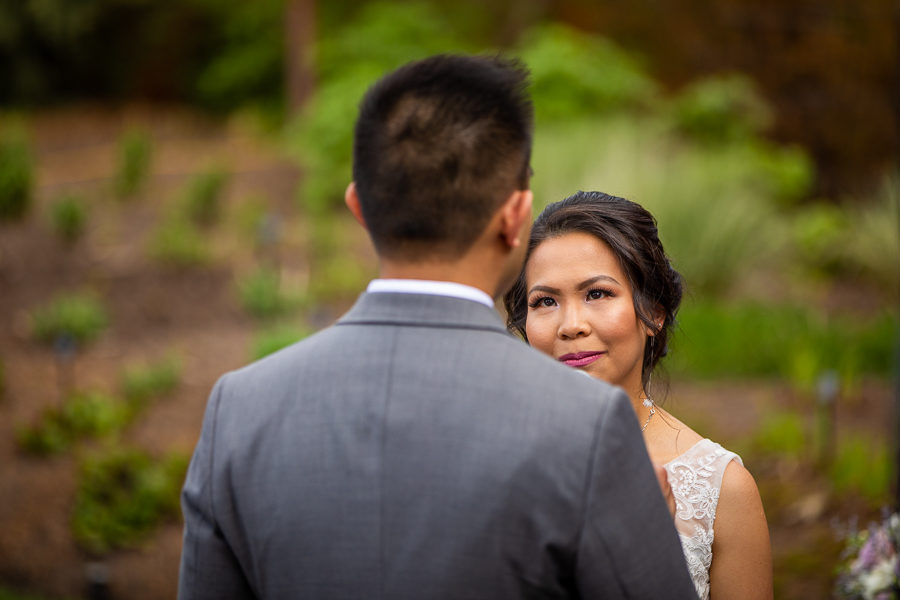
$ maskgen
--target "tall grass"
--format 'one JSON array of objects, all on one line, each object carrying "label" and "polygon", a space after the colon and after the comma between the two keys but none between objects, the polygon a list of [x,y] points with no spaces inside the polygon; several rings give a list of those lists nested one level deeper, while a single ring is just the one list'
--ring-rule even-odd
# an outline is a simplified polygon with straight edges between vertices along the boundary
[{"label": "tall grass", "polygon": [[789,236],[775,199],[782,190],[782,182],[765,166],[763,157],[777,150],[752,144],[716,147],[694,144],[679,138],[665,119],[620,116],[615,118],[542,127],[537,131],[533,161],[535,173],[533,186],[538,207],[563,198],[579,190],[599,190],[636,201],[652,212],[658,221],[661,238],[667,251],[692,288],[704,294],[721,295],[750,273],[767,270],[786,251]]}]

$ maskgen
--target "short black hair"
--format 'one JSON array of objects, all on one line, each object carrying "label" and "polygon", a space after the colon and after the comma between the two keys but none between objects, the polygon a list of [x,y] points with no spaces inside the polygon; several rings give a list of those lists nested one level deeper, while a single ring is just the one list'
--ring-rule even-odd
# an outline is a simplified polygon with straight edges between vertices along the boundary
[{"label": "short black hair", "polygon": [[533,108],[527,92],[528,72],[520,62],[495,56],[439,55],[404,65],[376,82],[362,99],[354,136],[353,175],[367,229],[379,254],[392,259],[449,258],[461,256],[481,234],[496,209],[515,189],[527,189],[533,126]]},{"label": "short black hair", "polygon": [[[548,205],[534,222],[522,271],[514,284],[503,299],[507,313],[507,327],[527,340],[525,329],[528,309],[525,268],[534,249],[546,240],[574,232],[587,233],[606,243],[613,251],[624,271],[632,289],[635,313],[644,325],[655,332],[653,343],[645,346],[642,367],[642,383],[646,390],[651,373],[658,363],[668,352],[668,342],[683,295],[682,276],[673,268],[658,236],[657,224],[652,214],[638,204],[623,198],[595,191],[587,192],[580,191],[564,200]],[[654,318],[660,309],[664,315],[662,326]]]}]

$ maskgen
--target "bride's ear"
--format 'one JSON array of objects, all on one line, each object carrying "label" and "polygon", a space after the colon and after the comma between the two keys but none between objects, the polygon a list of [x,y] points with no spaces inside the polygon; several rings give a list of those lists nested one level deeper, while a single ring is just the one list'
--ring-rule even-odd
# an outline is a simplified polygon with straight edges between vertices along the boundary
[{"label": "bride's ear", "polygon": [[647,334],[649,337],[653,337],[662,330],[665,323],[665,311],[658,304],[651,317],[653,322],[653,326],[647,326]]},{"label": "bride's ear", "polygon": [[500,235],[509,248],[515,248],[527,240],[532,215],[533,193],[529,190],[515,190],[507,199],[501,208],[500,213],[501,224]]}]

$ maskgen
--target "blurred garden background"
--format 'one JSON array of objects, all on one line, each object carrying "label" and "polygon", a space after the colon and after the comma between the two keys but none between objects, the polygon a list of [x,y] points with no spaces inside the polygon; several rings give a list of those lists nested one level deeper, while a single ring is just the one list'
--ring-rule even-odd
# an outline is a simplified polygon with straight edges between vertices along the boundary
[{"label": "blurred garden background", "polygon": [[738,452],[759,483],[772,534],[776,598],[829,598],[850,534],[896,505],[900,312],[900,9],[894,0],[769,2],[684,0],[434,0],[418,2],[160,0],[0,0],[0,600],[83,597],[149,600],[174,598],[181,544],[179,491],[209,391],[218,376],[333,323],[377,271],[366,235],[343,209],[356,104],[370,82],[405,61],[442,51],[498,52],[520,57],[531,68],[537,117],[533,185],[538,208],[582,188],[624,196],[649,207],[658,220],[663,241],[689,289],[669,358],[667,407],[699,432]]}]

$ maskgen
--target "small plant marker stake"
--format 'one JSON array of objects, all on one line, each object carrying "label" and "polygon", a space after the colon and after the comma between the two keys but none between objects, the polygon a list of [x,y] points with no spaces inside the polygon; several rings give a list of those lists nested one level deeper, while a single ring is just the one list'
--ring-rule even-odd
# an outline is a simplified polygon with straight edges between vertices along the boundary
[{"label": "small plant marker stake", "polygon": [[74,370],[72,364],[76,349],[77,349],[75,339],[68,333],[65,332],[58,335],[54,342],[54,353],[56,366],[59,391],[59,406],[61,407],[68,396],[74,387]]},{"label": "small plant marker stake", "polygon": [[839,381],[836,372],[828,369],[819,377],[817,386],[818,394],[817,424],[819,445],[818,456],[820,464],[824,466],[830,465],[833,459],[836,442],[835,426],[836,418],[836,403],[839,386]]}]

